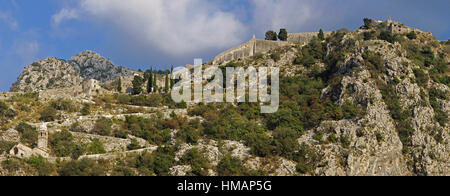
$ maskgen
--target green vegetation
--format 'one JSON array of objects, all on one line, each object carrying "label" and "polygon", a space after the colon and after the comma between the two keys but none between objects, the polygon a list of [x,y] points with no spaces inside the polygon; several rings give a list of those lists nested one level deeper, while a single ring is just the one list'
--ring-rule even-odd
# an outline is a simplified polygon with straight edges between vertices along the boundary
[{"label": "green vegetation", "polygon": [[196,176],[206,176],[208,175],[208,171],[211,167],[205,157],[201,154],[197,148],[194,148],[190,150],[181,158],[181,163],[185,165],[191,165],[192,170],[192,174]]},{"label": "green vegetation", "polygon": [[242,176],[246,175],[246,171],[247,172],[243,165],[242,161],[238,158],[233,157],[229,154],[227,154],[220,160],[218,165],[217,167],[218,175],[221,176]]},{"label": "green vegetation", "polygon": [[74,140],[73,136],[69,131],[65,130],[63,130],[63,131],[52,134],[49,135],[49,142],[50,148],[55,156],[60,157],[70,157],[76,160],[77,159],[82,155],[84,154],[86,150],[84,145],[75,143]]},{"label": "green vegetation", "polygon": [[133,166],[143,173],[149,175],[154,174],[160,176],[168,176],[170,171],[170,168],[174,166],[175,164],[174,156],[174,152],[173,149],[168,147],[165,148],[159,147],[156,152],[150,153],[145,153],[141,154],[136,157],[135,162]]},{"label": "green vegetation", "polygon": [[40,113],[40,119],[38,119],[45,122],[49,122],[57,120],[57,111],[54,107],[48,106],[49,107],[45,107]]},{"label": "green vegetation", "polygon": [[132,82],[133,87],[133,91],[132,93],[133,95],[137,95],[142,93],[142,86],[144,82],[142,77],[138,76],[135,76]]},{"label": "green vegetation", "polygon": [[287,41],[288,37],[288,33],[286,29],[282,28],[281,30],[280,28],[280,31],[278,35],[278,39],[281,41]]},{"label": "green vegetation", "polygon": [[321,29],[319,30],[318,39],[323,41],[324,39],[325,41],[325,36],[323,30]]},{"label": "green vegetation", "polygon": [[34,156],[26,160],[27,163],[35,169],[37,177],[38,176],[51,176],[56,174],[56,166],[50,163],[44,158],[41,156]]},{"label": "green vegetation", "polygon": [[90,154],[102,154],[106,153],[106,151],[104,147],[102,142],[98,139],[94,138],[95,139],[91,139],[91,144],[90,142],[87,146],[87,153]]},{"label": "green vegetation", "polygon": [[132,135],[145,139],[152,144],[158,145],[162,145],[169,141],[171,137],[170,130],[164,128],[164,123],[159,119],[148,119],[140,117],[134,116],[127,116],[125,123],[123,128],[129,132]]},{"label": "green vegetation", "polygon": [[131,141],[131,142],[127,147],[128,150],[135,150],[140,149],[142,148],[139,143],[134,137]]},{"label": "green vegetation", "polygon": [[277,41],[278,40],[278,36],[276,32],[271,30],[269,31],[267,31],[265,35],[265,40]]},{"label": "green vegetation", "polygon": [[64,176],[105,176],[106,172],[104,166],[100,164],[96,161],[88,159],[80,159],[82,160],[78,160],[66,162],[61,163],[61,165],[58,169],[58,171],[59,175]]},{"label": "green vegetation", "polygon": [[81,110],[81,115],[84,116],[90,115],[91,111],[91,105],[89,103],[85,103],[84,105],[83,103],[83,108]]},{"label": "green vegetation", "polygon": [[112,131],[111,125],[112,127],[112,123],[111,119],[106,118],[102,117],[97,120],[94,126],[93,132],[96,134],[104,136],[110,136]]},{"label": "green vegetation", "polygon": [[26,123],[22,122],[21,122],[16,126],[16,130],[20,133],[21,143],[22,143],[28,146],[35,147],[37,146],[38,134],[38,132],[36,128]]},{"label": "green vegetation", "polygon": [[434,110],[435,114],[435,120],[443,127],[445,127],[447,122],[448,122],[448,115],[442,108],[438,101],[438,99],[447,100],[448,98],[448,96],[442,91],[441,90],[432,88],[431,90],[430,88],[429,97],[430,103]]},{"label": "green vegetation", "polygon": [[13,118],[17,115],[15,111],[14,110],[9,108],[4,102],[0,101],[0,122],[5,120]]},{"label": "green vegetation", "polygon": [[122,92],[122,81],[121,77],[119,77],[116,90],[119,92]]}]

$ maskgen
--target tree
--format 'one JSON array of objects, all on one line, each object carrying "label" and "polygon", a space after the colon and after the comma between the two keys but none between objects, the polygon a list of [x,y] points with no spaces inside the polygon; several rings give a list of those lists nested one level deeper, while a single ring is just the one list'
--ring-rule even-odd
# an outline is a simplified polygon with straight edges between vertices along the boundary
[{"label": "tree", "polygon": [[155,72],[155,75],[153,77],[153,92],[157,92],[158,91],[157,80],[157,75]]},{"label": "tree", "polygon": [[140,94],[142,92],[143,78],[139,76],[135,76],[133,82],[132,80],[133,88],[133,94],[136,95]]},{"label": "tree", "polygon": [[325,36],[323,31],[321,28],[318,35],[318,38],[321,40],[325,40]]},{"label": "tree", "polygon": [[118,82],[117,86],[117,90],[118,92],[122,92],[122,81],[120,76]]},{"label": "tree", "polygon": [[277,33],[271,30],[269,31],[267,31],[265,35],[265,40],[269,40],[276,41],[278,40],[277,36],[278,37]]},{"label": "tree", "polygon": [[169,81],[169,71],[166,72],[165,85],[165,93],[168,93],[169,91],[169,84],[170,86]]},{"label": "tree", "polygon": [[[172,89],[174,85],[174,80],[171,78],[170,79],[170,89]],[[174,68],[172,64],[170,74],[171,77],[173,75],[173,72]]]},{"label": "tree", "polygon": [[286,29],[280,29],[280,33],[278,35],[279,40],[283,41],[287,41],[288,35],[288,33]]},{"label": "tree", "polygon": [[150,93],[152,92],[153,82],[153,70],[151,67],[148,80],[147,85],[147,92]]}]

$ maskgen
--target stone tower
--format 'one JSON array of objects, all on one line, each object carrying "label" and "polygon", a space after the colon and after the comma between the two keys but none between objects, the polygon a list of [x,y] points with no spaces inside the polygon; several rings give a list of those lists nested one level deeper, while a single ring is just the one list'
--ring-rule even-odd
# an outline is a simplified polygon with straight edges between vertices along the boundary
[{"label": "stone tower", "polygon": [[45,152],[48,152],[48,135],[47,124],[45,123],[39,127],[38,136],[38,141],[37,148]]}]

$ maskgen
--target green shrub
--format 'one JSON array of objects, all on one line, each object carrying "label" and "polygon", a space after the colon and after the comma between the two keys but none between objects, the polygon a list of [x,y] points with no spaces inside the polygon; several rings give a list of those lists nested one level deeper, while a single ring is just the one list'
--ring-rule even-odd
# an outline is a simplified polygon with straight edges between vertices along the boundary
[{"label": "green shrub", "polygon": [[357,117],[361,117],[365,115],[365,111],[362,107],[357,104],[353,102],[348,102],[348,101],[344,103],[342,107],[343,113],[345,119],[353,119]]},{"label": "green shrub", "polygon": [[51,107],[52,107],[56,110],[70,112],[75,112],[76,110],[75,104],[71,101],[69,100],[59,99],[50,102]]},{"label": "green shrub", "polygon": [[192,127],[188,126],[183,128],[177,132],[177,138],[178,138],[182,141],[191,144],[196,144],[200,137],[200,132]]},{"label": "green shrub", "polygon": [[106,151],[102,142],[98,139],[95,138],[90,140],[92,141],[88,144],[87,149],[87,153],[90,154],[102,154],[106,153]]},{"label": "green shrub", "polygon": [[93,132],[99,135],[105,136],[109,136],[111,135],[112,127],[111,129],[112,123],[111,119],[110,119],[103,117],[97,120],[95,125],[94,126]]},{"label": "green shrub", "polygon": [[300,147],[299,151],[298,151],[294,160],[297,162],[296,169],[298,173],[305,174],[310,173],[319,164],[323,157],[319,154],[313,149],[307,145],[303,143]]},{"label": "green shrub", "polygon": [[41,156],[34,156],[25,161],[35,169],[38,176],[48,176],[55,175],[56,173],[56,166],[53,164],[49,163],[46,159]]},{"label": "green shrub", "polygon": [[62,163],[58,170],[58,172],[60,176],[102,176],[106,175],[106,172],[104,167],[96,162],[96,161],[88,159],[83,159],[81,160],[76,160]]},{"label": "green shrub", "polygon": [[264,157],[271,156],[273,152],[272,139],[264,133],[250,133],[246,141],[246,145],[251,149],[252,154],[253,154],[260,157]]},{"label": "green shrub", "polygon": [[16,130],[21,134],[21,142],[32,147],[35,147],[37,144],[38,136],[38,132],[36,128],[26,123],[22,122],[21,122],[16,126]]},{"label": "green shrub", "polygon": [[52,134],[49,135],[49,141],[50,147],[54,155],[58,157],[70,157],[74,159],[79,159],[77,158],[84,154],[85,150],[84,146],[80,144],[76,144],[74,141],[73,135],[69,132],[67,130],[63,130],[63,131]]},{"label": "green shrub", "polygon": [[208,162],[206,158],[201,155],[201,154],[197,148],[194,148],[190,150],[182,157],[181,162],[182,164],[186,165],[190,165],[192,169],[192,174],[198,176],[207,176],[208,174],[208,169],[211,167]]},{"label": "green shrub", "polygon": [[276,62],[279,62],[277,61],[281,60],[281,58],[280,53],[273,53],[270,55],[271,59],[272,59]]},{"label": "green shrub", "polygon": [[426,88],[428,85],[429,78],[428,76],[423,70],[419,69],[414,69],[413,71],[415,75],[417,84],[422,87]]},{"label": "green shrub", "polygon": [[127,147],[128,150],[135,150],[140,149],[142,148],[139,143],[134,137],[131,141],[131,142]]},{"label": "green shrub", "polygon": [[0,120],[5,119],[10,119],[15,117],[16,116],[16,112],[14,110],[9,108],[4,102],[0,101]]},{"label": "green shrub", "polygon": [[221,176],[240,176],[245,175],[245,169],[241,160],[238,158],[233,157],[229,154],[228,154],[221,158],[217,167],[218,175]]},{"label": "green shrub", "polygon": [[81,110],[81,115],[84,116],[90,115],[91,111],[91,105],[87,103],[86,102],[83,106],[83,108]]},{"label": "green shrub", "polygon": [[275,150],[276,154],[285,157],[292,160],[295,153],[299,146],[298,142],[297,140],[300,135],[297,131],[287,128],[278,128],[273,132]]},{"label": "green shrub", "polygon": [[130,104],[131,100],[131,96],[127,94],[116,94],[115,97],[117,101],[121,104]]},{"label": "green shrub", "polygon": [[345,135],[341,135],[340,140],[343,146],[347,148],[350,146],[351,142],[349,136]]},{"label": "green shrub", "polygon": [[57,119],[57,110],[54,108],[50,106],[48,107],[47,107],[40,112],[40,120],[45,122],[49,122],[54,121]]},{"label": "green shrub", "polygon": [[159,147],[156,152],[150,153],[144,153],[137,156],[135,166],[139,169],[137,170],[147,169],[151,171],[155,174],[159,176],[165,176],[169,175],[170,169],[171,167],[175,166],[174,153],[173,149],[166,147],[165,148]]},{"label": "green shrub", "polygon": [[0,140],[0,154],[6,153],[10,153],[8,152],[18,143],[14,142],[11,142]]}]

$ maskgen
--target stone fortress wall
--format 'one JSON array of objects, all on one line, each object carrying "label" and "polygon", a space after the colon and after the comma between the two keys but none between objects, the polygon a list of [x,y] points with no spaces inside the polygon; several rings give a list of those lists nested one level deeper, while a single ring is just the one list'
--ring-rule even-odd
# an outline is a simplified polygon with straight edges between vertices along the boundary
[{"label": "stone fortress wall", "polygon": [[[212,62],[213,65],[218,65],[242,58],[253,56],[259,53],[266,53],[272,50],[280,47],[287,46],[293,44],[298,44],[303,45],[309,43],[312,39],[318,35],[318,32],[313,32],[309,33],[297,33],[289,34],[287,41],[281,41],[259,40],[254,37],[248,42],[240,45],[236,47],[223,52],[214,58]],[[326,32],[325,37],[332,33]]]}]

